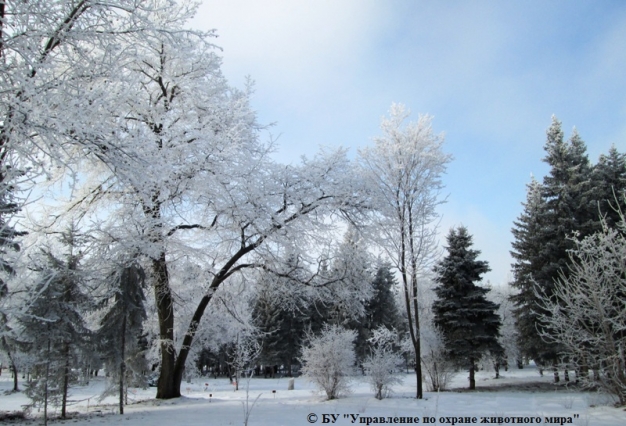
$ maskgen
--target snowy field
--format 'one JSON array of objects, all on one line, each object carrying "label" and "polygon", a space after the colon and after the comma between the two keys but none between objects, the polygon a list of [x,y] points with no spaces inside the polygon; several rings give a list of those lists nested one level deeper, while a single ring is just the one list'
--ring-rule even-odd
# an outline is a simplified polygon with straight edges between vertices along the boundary
[{"label": "snowy field", "polygon": [[[302,378],[295,378],[295,390],[288,392],[288,378],[274,379],[253,378],[250,382],[250,404],[259,394],[261,395],[249,418],[249,425],[286,425],[291,426],[317,424],[332,424],[331,414],[336,415],[334,424],[341,425],[374,423],[373,419],[401,417],[417,417],[422,425],[424,417],[435,418],[437,424],[446,424],[446,417],[477,417],[480,424],[480,417],[540,417],[543,425],[546,417],[572,418],[572,424],[583,426],[611,426],[626,425],[626,411],[614,407],[609,397],[593,392],[583,392],[551,383],[551,375],[540,376],[535,368],[527,367],[522,370],[515,369],[504,372],[500,379],[494,380],[492,372],[478,372],[477,377],[477,391],[471,392],[461,390],[467,384],[466,373],[459,373],[453,380],[452,391],[437,393],[426,392],[424,400],[414,400],[415,386],[414,375],[405,375],[403,385],[397,386],[391,397],[381,401],[375,399],[367,384],[360,378],[354,379],[351,394],[338,400],[327,401]],[[72,388],[71,399],[76,402],[69,408],[71,420],[56,420],[51,424],[94,425],[216,425],[243,425],[243,403],[246,398],[244,379],[241,388],[237,393],[226,378],[195,380],[182,386],[183,398],[166,401],[154,400],[156,388],[132,389],[130,395],[133,402],[127,407],[125,415],[116,414],[115,398],[98,401],[98,396],[104,385],[103,378],[97,378],[88,386]],[[29,401],[22,393],[10,394],[5,391],[11,388],[10,376],[5,373],[0,378],[0,412],[18,410]],[[39,419],[25,421],[29,424],[41,423]],[[35,411],[32,416],[42,416]]]}]

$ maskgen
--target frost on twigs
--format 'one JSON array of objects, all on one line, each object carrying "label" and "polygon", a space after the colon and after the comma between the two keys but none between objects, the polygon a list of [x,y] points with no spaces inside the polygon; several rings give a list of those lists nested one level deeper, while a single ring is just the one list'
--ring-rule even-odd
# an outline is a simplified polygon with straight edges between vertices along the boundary
[{"label": "frost on twigs", "polygon": [[355,356],[354,343],[356,332],[352,330],[347,330],[336,325],[324,327],[320,336],[309,337],[309,345],[303,348],[301,360],[304,366],[302,371],[307,378],[317,386],[320,391],[325,391],[328,400],[335,399],[349,391],[350,378],[354,373]]},{"label": "frost on twigs", "polygon": [[554,291],[553,297],[548,297],[545,292],[535,288],[535,294],[544,313],[538,317],[547,326],[540,330],[541,337],[550,342],[557,342],[561,345],[563,353],[578,372],[577,377],[582,383],[591,387],[599,387],[617,399],[620,405],[626,405],[626,380],[624,347],[626,347],[626,312],[624,308],[626,289],[626,239],[625,235],[626,225],[623,215],[617,229],[610,229],[603,220],[603,230],[580,241],[575,241],[576,247],[571,253],[570,271],[568,275],[561,274]]},{"label": "frost on twigs", "polygon": [[383,326],[373,331],[373,335],[369,340],[371,347],[371,353],[366,359],[363,365],[368,381],[375,393],[375,397],[380,400],[390,395],[392,385],[400,384],[401,380],[395,373],[398,366],[402,364],[403,360],[401,356],[394,350],[393,345],[397,338],[396,333]]}]

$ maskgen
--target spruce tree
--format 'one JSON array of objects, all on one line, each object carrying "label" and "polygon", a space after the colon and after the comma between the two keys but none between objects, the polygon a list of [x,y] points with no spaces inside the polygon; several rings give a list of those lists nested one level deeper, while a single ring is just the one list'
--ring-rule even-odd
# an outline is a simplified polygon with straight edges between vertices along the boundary
[{"label": "spruce tree", "polygon": [[534,276],[537,270],[542,263],[542,247],[544,243],[539,237],[541,232],[540,218],[544,203],[541,193],[541,184],[533,178],[531,183],[527,185],[527,199],[523,204],[524,210],[514,225],[512,232],[514,239],[511,254],[515,261],[513,267],[514,280],[510,283],[518,292],[510,298],[515,306],[514,312],[518,337],[518,345],[522,354],[540,362],[540,355],[544,353],[547,344],[541,340],[536,331],[537,317]]},{"label": "spruce tree", "polygon": [[306,329],[315,313],[315,309],[311,307],[290,309],[275,301],[269,292],[261,288],[253,307],[253,317],[261,335],[261,348],[260,361],[266,365],[282,364],[286,367],[288,377],[293,375],[292,367],[300,355],[300,349],[303,343]]},{"label": "spruce tree", "polygon": [[44,416],[47,420],[47,407],[50,402],[61,407],[61,416],[65,419],[69,386],[73,378],[73,368],[82,348],[90,344],[90,330],[86,327],[83,314],[90,306],[91,300],[83,291],[84,275],[79,266],[84,254],[79,250],[80,238],[74,227],[62,233],[61,241],[67,250],[63,257],[59,257],[50,250],[43,250],[43,262],[39,263],[35,260],[35,269],[39,274],[39,278],[31,292],[32,296],[27,309],[19,319],[24,335],[29,340],[29,352],[36,358],[32,370],[33,380],[28,385],[26,392],[33,402],[44,406]]},{"label": "spruce tree", "polygon": [[147,362],[144,356],[145,348],[141,343],[143,328],[143,322],[147,317],[145,309],[145,295],[143,290],[145,279],[144,269],[136,262],[117,269],[110,278],[114,285],[114,290],[106,313],[101,321],[101,326],[97,334],[101,348],[101,355],[104,360],[108,375],[113,385],[105,391],[105,395],[119,391],[119,408],[120,414],[124,414],[124,402],[129,380],[136,384],[143,385],[143,372],[147,370]]},{"label": "spruce tree", "polygon": [[374,331],[380,327],[384,327],[387,329],[397,329],[400,324],[400,316],[394,293],[394,289],[397,285],[397,281],[391,270],[392,266],[387,263],[379,266],[372,282],[374,293],[373,297],[365,303],[365,314],[360,318],[351,322],[348,327],[357,331],[357,336],[355,342],[355,347],[357,358],[361,363],[370,353],[370,345],[368,341],[372,336]]},{"label": "spruce tree", "polygon": [[[16,169],[9,166],[5,160],[7,154],[6,147],[0,146],[0,302],[9,295],[9,289],[7,283],[8,279],[15,274],[15,271],[12,258],[14,253],[20,251],[20,246],[16,238],[27,233],[18,231],[10,223],[11,219],[20,211],[20,206],[15,196],[15,187],[10,181],[23,174]],[[14,331],[10,325],[7,313],[5,313],[0,303],[0,350],[4,351],[14,372],[13,391],[18,391],[18,380],[17,365],[15,361],[15,356],[17,341]]]},{"label": "spruce tree", "polygon": [[520,292],[514,299],[521,344],[526,354],[540,364],[551,364],[555,366],[555,382],[559,380],[556,365],[559,361],[559,344],[548,344],[539,337],[539,331],[546,330],[544,324],[537,319],[539,314],[545,314],[539,304],[537,292],[551,298],[556,281],[562,275],[566,278],[568,273],[569,251],[574,248],[573,237],[583,237],[592,234],[598,221],[597,209],[594,205],[594,197],[591,177],[592,171],[586,152],[586,146],[575,130],[569,140],[565,142],[560,122],[553,116],[551,125],[547,131],[547,138],[545,146],[546,156],[543,160],[550,166],[550,171],[544,178],[542,184],[534,187],[539,191],[530,192],[525,211],[515,225],[513,232],[516,239],[513,245],[514,269],[515,276],[513,284]]},{"label": "spruce tree", "polygon": [[442,331],[448,356],[458,365],[469,370],[469,389],[475,389],[475,371],[477,362],[487,352],[500,353],[502,350],[498,342],[499,331],[501,324],[500,318],[497,313],[498,305],[486,299],[489,289],[477,285],[482,275],[490,270],[486,261],[477,260],[480,251],[472,249],[472,237],[463,226],[451,230],[447,237],[447,255],[434,267],[437,299],[433,304],[434,323]]},{"label": "spruce tree", "polygon": [[[608,155],[601,155],[597,164],[593,167],[592,180],[593,192],[595,196],[593,200],[595,211],[605,218],[606,224],[609,228],[615,229],[620,220],[619,210],[626,214],[626,154],[619,153],[613,145],[609,151]],[[602,230],[599,220],[595,228],[597,232]]]}]

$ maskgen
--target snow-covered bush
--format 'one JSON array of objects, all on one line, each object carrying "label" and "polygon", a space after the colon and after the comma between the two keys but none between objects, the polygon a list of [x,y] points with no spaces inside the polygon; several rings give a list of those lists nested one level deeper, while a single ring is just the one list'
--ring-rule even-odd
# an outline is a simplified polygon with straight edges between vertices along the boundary
[{"label": "snow-covered bush", "polygon": [[448,359],[442,335],[433,324],[430,322],[425,324],[421,331],[422,349],[421,359],[424,371],[428,379],[426,385],[429,391],[440,391],[446,389],[455,371],[452,361]]},{"label": "snow-covered bush", "polygon": [[[594,387],[598,386],[618,399],[620,405],[626,405],[626,358],[625,354],[626,342],[626,312],[624,308],[626,301],[626,229],[626,224],[623,215],[618,229],[611,229],[603,222],[603,231],[575,242],[577,247],[571,252],[570,271],[568,275],[562,274],[554,288],[554,294],[550,297],[537,288],[535,293],[543,310],[538,319],[547,327],[539,331],[541,336],[545,341],[558,343],[562,348],[562,355],[568,357],[569,362],[580,374],[581,383]],[[594,370],[594,374],[590,377],[589,370]]]},{"label": "snow-covered bush", "polygon": [[349,390],[350,377],[354,374],[354,366],[356,357],[353,343],[356,337],[356,331],[348,330],[336,325],[326,326],[319,336],[309,338],[309,345],[303,348],[301,360],[303,364],[303,374],[321,390],[326,393],[327,399],[335,399]]},{"label": "snow-covered bush", "polygon": [[373,331],[373,335],[369,340],[371,347],[371,353],[366,359],[363,365],[367,379],[375,393],[375,397],[380,400],[388,396],[391,390],[391,386],[397,384],[401,383],[400,377],[394,374],[397,367],[403,363],[402,357],[394,351],[393,344],[396,339],[396,333],[384,327],[381,327]]}]

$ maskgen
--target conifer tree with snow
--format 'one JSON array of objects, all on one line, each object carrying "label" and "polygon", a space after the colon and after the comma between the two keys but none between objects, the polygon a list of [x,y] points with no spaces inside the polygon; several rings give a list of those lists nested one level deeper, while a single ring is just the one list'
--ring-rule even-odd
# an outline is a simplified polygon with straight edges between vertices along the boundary
[{"label": "conifer tree with snow", "polygon": [[125,398],[129,384],[143,385],[143,374],[148,368],[144,353],[146,349],[141,343],[143,328],[143,322],[147,317],[144,303],[145,295],[143,290],[145,279],[144,269],[135,260],[133,262],[116,269],[109,278],[114,284],[107,311],[101,321],[97,335],[104,364],[111,384],[103,396],[118,393],[120,414],[124,413]]},{"label": "conifer tree with snow", "polygon": [[321,302],[327,305],[328,322],[350,328],[349,324],[359,321],[365,314],[366,307],[373,294],[372,286],[371,259],[363,240],[356,228],[351,226],[344,235],[343,240],[335,252],[328,277],[331,283],[328,287],[330,291],[326,294],[327,298]]},{"label": "conifer tree with snow", "polygon": [[[4,300],[9,295],[8,280],[15,275],[15,254],[20,251],[20,245],[17,238],[26,234],[16,230],[11,223],[13,218],[20,210],[20,203],[15,194],[15,179],[24,174],[9,162],[10,157],[8,148],[0,143],[0,350],[6,354],[13,371],[17,372],[17,365],[15,361],[16,344],[17,340],[13,329],[9,322],[9,316],[5,310]],[[14,373],[13,391],[18,391],[18,374]],[[0,134],[2,133],[2,125],[0,125]]]},{"label": "conifer tree with snow", "polygon": [[465,227],[452,228],[447,237],[447,255],[434,267],[437,299],[433,304],[434,323],[442,331],[448,356],[458,365],[469,370],[469,389],[475,389],[475,374],[476,364],[487,351],[501,351],[498,339],[501,322],[497,313],[498,305],[488,300],[485,295],[490,290],[476,284],[481,281],[481,275],[489,271],[488,263],[477,259],[481,252],[472,248],[472,238]]},{"label": "conifer tree with snow", "polygon": [[[544,161],[551,167],[548,175],[544,177],[542,184],[532,183],[529,189],[525,210],[515,225],[513,232],[515,238],[512,255],[515,260],[513,265],[514,281],[510,284],[520,292],[513,297],[521,347],[525,355],[533,359],[538,363],[556,365],[560,362],[558,343],[553,340],[548,344],[539,336],[545,325],[537,317],[546,313],[539,306],[536,294],[538,290],[549,297],[553,294],[556,281],[562,273],[568,275],[569,251],[575,247],[572,238],[575,234],[582,237],[592,234],[599,221],[591,183],[592,168],[587,157],[585,144],[575,130],[569,140],[565,141],[560,122],[553,116],[551,125],[547,131],[547,139],[544,147],[546,154]],[[555,369],[555,381],[560,380]]]},{"label": "conifer tree with snow", "polygon": [[61,243],[66,252],[60,255],[49,249],[43,250],[43,259],[33,259],[33,267],[38,273],[38,279],[30,292],[32,298],[28,304],[28,308],[19,318],[22,334],[28,342],[28,349],[35,359],[31,371],[33,379],[28,385],[26,392],[36,406],[43,405],[46,418],[48,403],[61,407],[61,417],[65,419],[68,399],[69,386],[73,380],[73,369],[80,354],[81,349],[89,345],[91,334],[85,323],[83,314],[91,305],[91,301],[83,289],[85,276],[79,265],[84,255],[80,250],[81,237],[73,226],[61,234]]},{"label": "conifer tree with snow", "polygon": [[[620,209],[622,213],[626,212],[626,199],[625,195],[626,187],[626,154],[618,152],[614,145],[609,150],[608,154],[602,154],[597,163],[593,168],[591,179],[594,197],[594,204],[593,206],[604,219],[606,226],[613,229],[620,229],[617,225],[620,221]],[[594,231],[599,232],[603,230],[600,221],[598,221]]]}]

